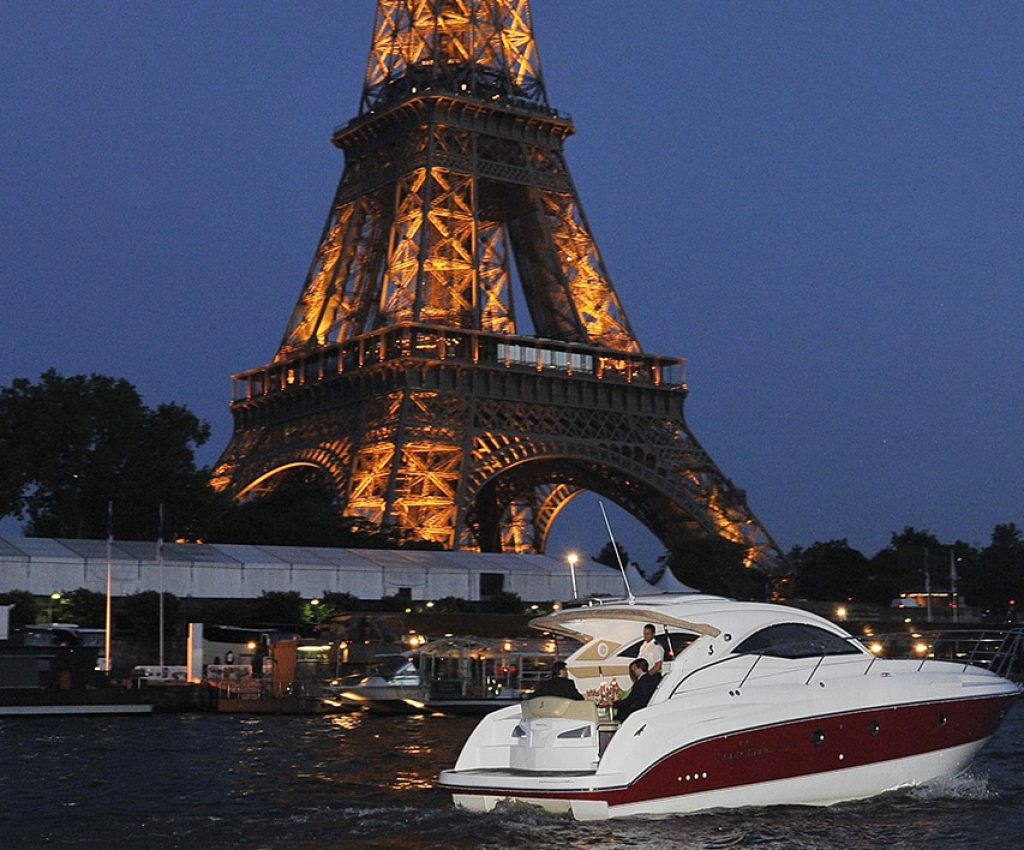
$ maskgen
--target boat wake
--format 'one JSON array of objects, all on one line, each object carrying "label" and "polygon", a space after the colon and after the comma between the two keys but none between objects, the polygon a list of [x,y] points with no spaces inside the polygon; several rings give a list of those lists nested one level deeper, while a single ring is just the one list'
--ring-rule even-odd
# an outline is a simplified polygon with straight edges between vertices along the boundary
[{"label": "boat wake", "polygon": [[980,801],[993,800],[999,797],[999,792],[991,788],[988,775],[984,773],[967,772],[957,776],[938,779],[909,791],[909,796],[916,801],[957,800],[971,800]]}]

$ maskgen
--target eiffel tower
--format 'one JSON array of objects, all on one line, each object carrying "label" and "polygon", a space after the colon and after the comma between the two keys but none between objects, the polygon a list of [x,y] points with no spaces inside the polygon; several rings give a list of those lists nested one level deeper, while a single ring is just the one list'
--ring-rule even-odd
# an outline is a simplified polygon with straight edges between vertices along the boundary
[{"label": "eiffel tower", "polygon": [[684,421],[684,361],[642,351],[596,246],[562,151],[574,123],[548,103],[527,0],[379,0],[358,115],[332,135],[346,162],[315,256],[273,362],[233,376],[233,435],[214,471],[213,486],[238,498],[266,491],[297,472],[327,477],[344,511],[461,550],[541,552],[559,512],[582,491],[599,493],[634,515],[669,548],[687,539],[720,537],[746,546],[747,562],[771,574],[782,561],[781,552],[746,505],[745,495],[721,473]]}]

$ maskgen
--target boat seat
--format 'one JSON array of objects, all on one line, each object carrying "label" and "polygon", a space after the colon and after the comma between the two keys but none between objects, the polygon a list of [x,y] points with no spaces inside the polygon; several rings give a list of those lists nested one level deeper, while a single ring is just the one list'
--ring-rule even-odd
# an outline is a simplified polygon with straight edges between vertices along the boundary
[{"label": "boat seat", "polygon": [[575,700],[553,696],[541,696],[525,700],[522,704],[522,716],[527,719],[542,718],[565,718],[591,722],[596,724],[598,720],[597,705],[589,700]]}]

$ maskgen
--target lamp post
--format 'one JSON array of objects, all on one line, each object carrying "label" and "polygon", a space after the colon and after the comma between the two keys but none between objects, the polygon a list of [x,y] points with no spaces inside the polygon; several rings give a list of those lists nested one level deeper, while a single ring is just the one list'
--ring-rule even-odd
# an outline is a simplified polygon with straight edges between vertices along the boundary
[{"label": "lamp post", "polygon": [[48,611],[48,618],[51,624],[55,622],[53,618],[53,603],[58,601],[62,598],[62,594],[59,592],[53,592],[50,596],[50,601]]},{"label": "lamp post", "polygon": [[578,559],[578,555],[575,553],[569,553],[567,557],[571,572],[573,596],[574,599],[578,598],[576,575],[576,571],[575,570]]}]

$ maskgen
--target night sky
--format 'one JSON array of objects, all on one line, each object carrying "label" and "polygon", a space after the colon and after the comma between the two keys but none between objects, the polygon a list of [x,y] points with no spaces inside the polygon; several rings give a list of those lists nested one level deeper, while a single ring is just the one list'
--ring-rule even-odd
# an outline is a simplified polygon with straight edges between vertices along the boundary
[{"label": "night sky", "polygon": [[[567,142],[568,163],[613,282],[646,351],[688,358],[687,420],[783,549],[842,537],[870,557],[906,525],[984,547],[995,523],[1024,523],[1024,362],[1020,341],[1024,318],[1024,3],[1016,2],[613,2],[609,0],[534,0],[535,27],[550,103],[573,116],[579,135]],[[375,5],[371,0],[323,2],[63,2],[8,0],[0,5],[0,278],[2,282],[0,385],[54,368],[66,375],[96,372],[129,379],[151,406],[171,401],[186,405],[213,427],[199,462],[212,465],[230,437],[229,375],[271,360],[300,290],[344,162],[329,136],[357,112]],[[597,552],[606,540],[595,497],[580,498],[557,522],[549,552]],[[646,567],[662,549],[614,512],[617,535]]]}]

